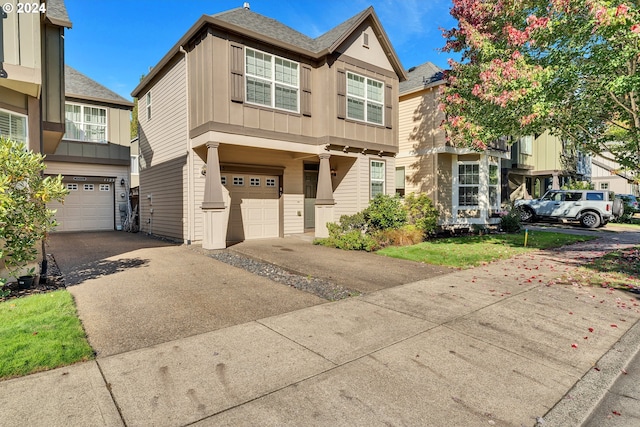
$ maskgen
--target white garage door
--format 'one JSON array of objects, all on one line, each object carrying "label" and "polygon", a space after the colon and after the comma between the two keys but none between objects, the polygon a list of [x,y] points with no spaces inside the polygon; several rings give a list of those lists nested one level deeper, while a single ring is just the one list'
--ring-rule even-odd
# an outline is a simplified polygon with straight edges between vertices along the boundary
[{"label": "white garage door", "polygon": [[238,174],[229,173],[222,176],[222,182],[229,191],[231,199],[229,223],[227,235],[227,241],[240,241],[251,239],[274,237],[279,237],[279,185],[277,176]]},{"label": "white garage door", "polygon": [[113,184],[107,183],[65,183],[66,187],[70,192],[65,198],[64,204],[53,202],[48,205],[49,208],[57,210],[55,217],[58,223],[55,231],[89,231],[114,230],[114,215]]}]

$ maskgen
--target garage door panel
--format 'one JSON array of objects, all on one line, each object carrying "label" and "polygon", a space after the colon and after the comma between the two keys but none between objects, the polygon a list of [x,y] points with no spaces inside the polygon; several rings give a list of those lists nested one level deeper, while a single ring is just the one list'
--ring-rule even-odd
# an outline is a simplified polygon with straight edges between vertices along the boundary
[{"label": "garage door panel", "polygon": [[94,184],[93,190],[85,189],[85,186],[81,184],[67,184],[67,187],[70,191],[63,204],[57,202],[53,202],[48,205],[49,208],[57,210],[55,217],[58,225],[54,231],[88,231],[113,230],[114,226],[114,212],[113,189],[112,185],[109,185],[109,191],[99,190],[101,184]]},{"label": "garage door panel", "polygon": [[[230,215],[227,239],[231,241],[239,241],[249,239],[273,237],[279,237],[279,196],[278,177],[271,176],[261,177],[257,181],[255,176],[236,174],[228,174],[226,178],[226,187],[229,191],[231,198]],[[267,178],[276,185],[266,186]],[[233,185],[232,182],[243,182],[244,185]],[[260,185],[247,185],[252,182]]]}]

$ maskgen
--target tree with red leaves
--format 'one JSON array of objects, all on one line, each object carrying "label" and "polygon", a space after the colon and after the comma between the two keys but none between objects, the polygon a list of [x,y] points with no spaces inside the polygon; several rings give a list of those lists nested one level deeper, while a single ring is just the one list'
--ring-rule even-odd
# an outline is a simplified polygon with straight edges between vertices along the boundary
[{"label": "tree with red leaves", "polygon": [[448,84],[441,93],[441,106],[448,118],[443,124],[451,143],[483,149],[490,143],[504,136],[516,137],[541,133],[546,130],[594,154],[610,153],[625,169],[637,172],[640,168],[640,75],[638,68],[640,57],[640,13],[638,1],[573,0],[453,0],[452,15],[458,22],[458,27],[443,32],[446,42],[443,51],[461,53],[461,62],[450,61],[451,68],[447,74]]}]

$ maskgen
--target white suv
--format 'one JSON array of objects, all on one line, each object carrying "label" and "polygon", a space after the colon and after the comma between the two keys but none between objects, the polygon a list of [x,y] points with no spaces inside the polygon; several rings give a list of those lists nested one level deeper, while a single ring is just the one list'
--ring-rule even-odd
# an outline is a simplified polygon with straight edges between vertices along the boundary
[{"label": "white suv", "polygon": [[559,219],[579,221],[585,227],[592,228],[603,226],[612,219],[622,215],[624,208],[620,199],[616,199],[613,192],[593,190],[549,190],[541,199],[525,200],[516,200],[515,207],[519,211],[521,220],[525,222],[537,219]]}]

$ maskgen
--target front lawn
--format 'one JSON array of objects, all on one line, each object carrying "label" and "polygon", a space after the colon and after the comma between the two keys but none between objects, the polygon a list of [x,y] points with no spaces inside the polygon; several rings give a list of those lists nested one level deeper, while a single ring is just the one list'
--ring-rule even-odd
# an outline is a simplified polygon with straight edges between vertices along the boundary
[{"label": "front lawn", "polygon": [[537,231],[529,231],[528,236],[527,247],[524,247],[525,231],[515,234],[494,234],[478,236],[464,236],[430,240],[415,245],[396,247],[388,247],[376,252],[381,255],[431,264],[463,268],[468,268],[497,260],[510,258],[521,253],[533,250],[554,248],[578,242],[591,240],[596,237]]},{"label": "front lawn", "polygon": [[84,331],[80,323],[71,294],[64,289],[53,292],[9,300],[0,303],[0,378],[8,378],[27,374],[92,359],[95,354],[86,339]]}]

